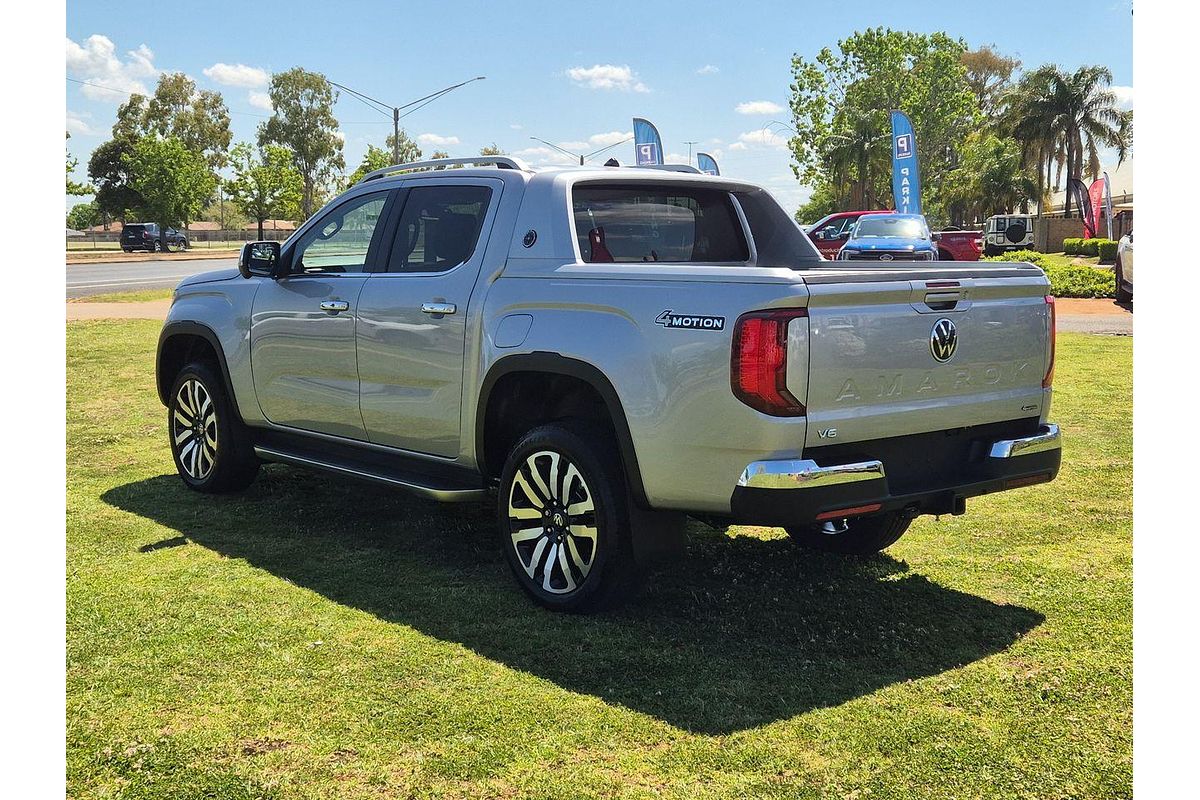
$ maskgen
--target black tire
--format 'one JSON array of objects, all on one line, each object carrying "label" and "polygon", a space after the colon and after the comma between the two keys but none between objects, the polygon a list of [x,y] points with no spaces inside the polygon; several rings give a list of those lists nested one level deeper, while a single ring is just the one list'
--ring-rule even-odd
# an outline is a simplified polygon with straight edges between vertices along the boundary
[{"label": "black tire", "polygon": [[132,249],[127,247],[122,247],[122,251],[125,253],[129,253],[132,252]]},{"label": "black tire", "polygon": [[994,256],[998,254],[998,250],[990,245],[985,245],[984,249],[984,253],[985,257],[990,257]]},{"label": "black tire", "polygon": [[1114,267],[1115,293],[1115,300],[1119,303],[1128,303],[1132,301],[1132,291],[1126,290],[1123,286],[1123,270],[1119,259]]},{"label": "black tire", "polygon": [[606,607],[631,596],[636,588],[636,573],[631,544],[629,512],[623,470],[610,433],[591,426],[567,421],[540,426],[525,434],[510,451],[502,471],[497,504],[498,536],[505,556],[519,585],[534,601],[551,610],[581,612]]},{"label": "black tire", "polygon": [[184,367],[173,382],[168,399],[168,435],[173,458],[180,477],[189,488],[206,493],[221,493],[241,490],[254,481],[259,468],[259,461],[254,453],[248,432],[238,417],[217,371],[206,362],[192,362]]},{"label": "black tire", "polygon": [[146,249],[148,253],[152,253],[156,252],[157,248],[157,242],[152,241],[147,245]]},{"label": "black tire", "polygon": [[186,251],[189,247],[189,241],[185,238],[181,238],[178,243],[180,251]]},{"label": "black tire", "polygon": [[953,261],[955,260],[952,254],[948,251],[940,248],[937,252],[937,256],[935,260],[942,261]]},{"label": "black tire", "polygon": [[877,515],[811,525],[785,527],[786,532],[799,545],[806,548],[839,554],[864,556],[880,552],[896,542],[907,531],[912,519],[902,514],[893,512]]},{"label": "black tire", "polygon": [[1023,241],[1027,234],[1027,230],[1026,225],[1022,222],[1015,222],[1006,227],[1005,234],[1005,238],[1014,245]]}]

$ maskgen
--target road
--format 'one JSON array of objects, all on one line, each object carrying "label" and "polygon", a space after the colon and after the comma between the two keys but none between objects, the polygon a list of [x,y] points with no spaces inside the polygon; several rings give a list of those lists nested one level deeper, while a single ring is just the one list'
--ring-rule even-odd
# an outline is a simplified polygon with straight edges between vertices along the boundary
[{"label": "road", "polygon": [[71,264],[66,266],[66,295],[68,299],[92,295],[160,288],[173,288],[183,278],[197,273],[236,266],[236,259],[231,258],[196,260],[131,262],[115,262],[91,264]]}]

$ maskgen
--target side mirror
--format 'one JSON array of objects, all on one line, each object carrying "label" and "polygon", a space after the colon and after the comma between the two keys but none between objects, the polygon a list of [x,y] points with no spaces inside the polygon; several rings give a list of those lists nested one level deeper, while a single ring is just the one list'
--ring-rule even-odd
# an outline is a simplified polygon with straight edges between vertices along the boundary
[{"label": "side mirror", "polygon": [[936,242],[941,241],[941,232],[935,232],[931,234],[932,240]]},{"label": "side mirror", "polygon": [[241,274],[245,279],[253,276],[274,277],[280,261],[280,243],[276,241],[256,241],[244,244],[239,258],[238,267]]},{"label": "side mirror", "polygon": [[837,237],[840,240],[847,240],[850,238],[851,232],[848,230],[839,233]]}]

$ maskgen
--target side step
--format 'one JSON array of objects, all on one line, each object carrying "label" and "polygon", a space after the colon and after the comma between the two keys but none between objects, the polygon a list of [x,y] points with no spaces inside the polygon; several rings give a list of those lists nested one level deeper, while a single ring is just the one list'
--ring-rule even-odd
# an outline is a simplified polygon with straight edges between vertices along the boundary
[{"label": "side step", "polygon": [[439,502],[474,502],[486,500],[488,496],[482,477],[472,471],[451,465],[445,465],[371,445],[360,446],[324,440],[298,434],[264,431],[257,436],[254,448],[256,455],[263,460],[322,470],[396,487]]}]

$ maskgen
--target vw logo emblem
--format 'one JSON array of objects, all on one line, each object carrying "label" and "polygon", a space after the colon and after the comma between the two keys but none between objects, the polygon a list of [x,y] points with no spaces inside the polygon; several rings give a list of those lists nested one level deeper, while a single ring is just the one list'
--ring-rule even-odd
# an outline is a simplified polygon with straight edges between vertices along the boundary
[{"label": "vw logo emblem", "polygon": [[884,261],[892,261],[893,257],[891,254],[885,253],[880,255],[879,260]]},{"label": "vw logo emblem", "polygon": [[949,361],[955,353],[957,346],[957,334],[956,327],[950,319],[942,318],[935,323],[932,329],[929,342],[930,352],[935,360],[942,363]]}]

